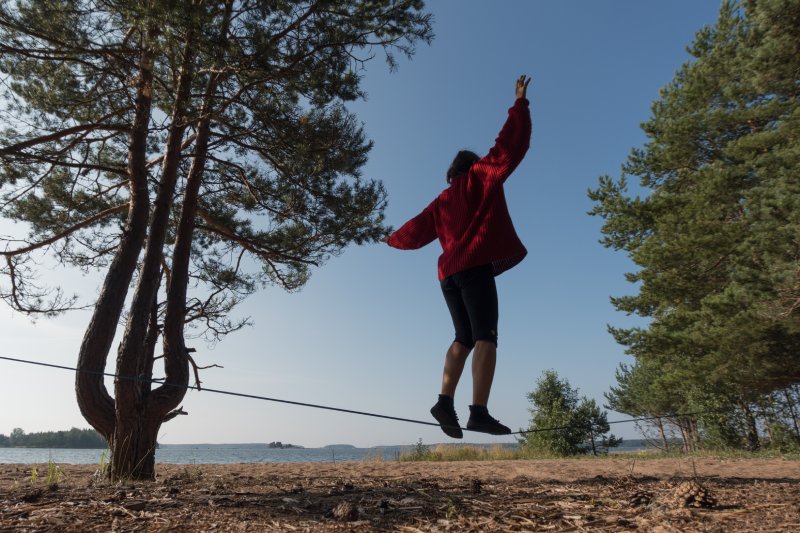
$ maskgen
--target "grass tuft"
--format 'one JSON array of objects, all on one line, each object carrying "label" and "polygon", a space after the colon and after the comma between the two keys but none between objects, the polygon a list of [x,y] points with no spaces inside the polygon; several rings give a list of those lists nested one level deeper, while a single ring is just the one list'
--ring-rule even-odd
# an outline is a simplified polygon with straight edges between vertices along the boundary
[{"label": "grass tuft", "polygon": [[498,444],[487,447],[478,445],[440,444],[432,447],[424,445],[420,439],[414,449],[400,455],[399,460],[404,461],[468,461],[517,459],[518,452]]},{"label": "grass tuft", "polygon": [[696,458],[744,459],[781,459],[789,461],[800,461],[800,454],[794,452],[788,453],[775,450],[762,450],[754,452],[728,449],[712,450],[702,450],[689,453],[678,451],[663,452],[655,450],[595,455],[588,454],[565,457],[525,448],[512,448],[499,444],[487,446],[466,444],[440,444],[433,446],[423,445],[421,438],[411,451],[400,454],[399,461],[480,461],[503,460],[577,460],[586,461],[606,459],[610,457],[644,460],[695,457]]},{"label": "grass tuft", "polygon": [[63,474],[59,467],[51,458],[48,462],[47,477],[47,485],[53,485],[61,482]]}]

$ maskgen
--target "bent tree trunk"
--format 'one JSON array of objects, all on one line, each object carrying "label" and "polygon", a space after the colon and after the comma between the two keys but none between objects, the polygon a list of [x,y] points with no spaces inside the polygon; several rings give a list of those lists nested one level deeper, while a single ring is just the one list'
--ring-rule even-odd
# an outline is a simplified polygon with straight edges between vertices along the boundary
[{"label": "bent tree trunk", "polygon": [[[147,46],[143,46],[139,61],[140,76],[138,81],[133,123],[129,137],[128,176],[130,194],[129,211],[120,243],[107,273],[92,316],[80,348],[76,384],[77,401],[81,412],[88,422],[108,441],[113,457],[116,440],[116,403],[105,387],[103,374],[111,346],[124,306],[128,291],[146,235],[150,206],[145,158],[148,126],[151,114],[152,100],[152,55]],[[152,37],[152,27],[148,32],[145,42]]]},{"label": "bent tree trunk", "polygon": [[[109,474],[112,479],[154,479],[157,436],[162,423],[181,413],[175,410],[185,395],[189,380],[188,355],[184,340],[187,289],[190,277],[189,268],[198,198],[207,158],[213,97],[218,83],[218,73],[209,77],[199,117],[195,125],[194,148],[182,201],[172,252],[172,270],[166,278],[166,306],[163,318],[163,326],[159,324],[158,295],[164,276],[162,269],[166,239],[174,206],[185,133],[190,122],[187,111],[194,71],[194,34],[191,30],[185,36],[182,61],[156,198],[150,215],[147,194],[145,148],[151,101],[153,73],[147,43],[156,30],[150,29],[144,44],[140,64],[141,73],[134,127],[131,136],[129,159],[129,173],[132,192],[128,224],[115,261],[125,259],[123,273],[111,275],[114,269],[109,271],[93,320],[84,343],[88,348],[81,352],[82,368],[103,369],[137,260],[144,244],[144,251],[116,363],[115,396],[113,401],[106,391],[101,376],[90,374],[90,386],[86,387],[84,372],[79,372],[78,394],[84,416],[108,439],[111,455]],[[165,379],[163,384],[151,391],[155,346],[160,335],[162,339]],[[232,1],[227,0],[221,30],[227,36]],[[137,199],[143,207],[137,211]]]},{"label": "bent tree trunk", "polygon": [[[189,97],[191,77],[191,33],[187,36],[183,63],[157,195],[151,216],[147,184],[146,142],[152,104],[152,55],[148,47],[156,30],[150,27],[144,40],[140,58],[136,105],[129,146],[128,169],[131,197],[128,217],[122,239],[107,275],[81,348],[76,386],[79,406],[87,421],[107,439],[111,454],[109,474],[112,479],[153,479],[156,438],[160,425],[171,417],[170,412],[184,397],[188,380],[188,362],[184,348],[168,350],[164,353],[166,376],[165,383],[154,391],[150,390],[155,344],[159,335],[157,296],[162,279],[161,260],[177,181],[181,144],[186,127],[185,108]],[[145,249],[116,361],[115,398],[111,398],[105,387],[102,375],[130,285],[143,245]],[[188,276],[177,278],[172,276],[171,283],[188,283]],[[151,396],[158,396],[158,402],[151,401]]]}]

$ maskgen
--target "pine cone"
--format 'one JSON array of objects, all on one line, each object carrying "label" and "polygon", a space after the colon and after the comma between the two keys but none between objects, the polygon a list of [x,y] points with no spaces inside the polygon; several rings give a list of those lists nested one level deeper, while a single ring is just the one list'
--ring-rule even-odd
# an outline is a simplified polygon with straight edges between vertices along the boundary
[{"label": "pine cone", "polygon": [[650,504],[653,498],[653,494],[649,492],[645,491],[635,491],[628,500],[629,506],[634,507],[646,506]]},{"label": "pine cone", "polygon": [[334,518],[340,521],[354,521],[359,519],[359,512],[356,506],[347,501],[343,501],[333,508],[332,513]]},{"label": "pine cone", "polygon": [[472,480],[471,485],[471,492],[474,494],[480,494],[482,491],[482,483],[480,479],[476,478]]},{"label": "pine cone", "polygon": [[714,507],[717,503],[716,499],[712,496],[708,489],[695,480],[691,480],[680,484],[676,489],[674,495],[677,504],[682,507],[707,508]]}]

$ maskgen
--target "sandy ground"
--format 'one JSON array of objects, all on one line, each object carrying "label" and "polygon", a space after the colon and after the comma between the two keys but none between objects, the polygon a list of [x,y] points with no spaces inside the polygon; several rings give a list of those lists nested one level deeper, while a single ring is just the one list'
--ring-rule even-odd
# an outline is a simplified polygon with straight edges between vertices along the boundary
[{"label": "sandy ground", "polygon": [[[632,456],[617,456],[595,460],[553,460],[417,463],[371,460],[358,462],[218,465],[159,465],[157,481],[111,483],[95,477],[96,465],[59,465],[60,481],[47,484],[47,465],[37,465],[38,479],[31,480],[32,465],[0,465],[0,531],[65,531],[74,532],[139,531],[605,531],[742,531],[800,531],[800,462],[776,459],[762,460],[720,459],[645,459]],[[680,495],[694,490],[697,499]]]}]

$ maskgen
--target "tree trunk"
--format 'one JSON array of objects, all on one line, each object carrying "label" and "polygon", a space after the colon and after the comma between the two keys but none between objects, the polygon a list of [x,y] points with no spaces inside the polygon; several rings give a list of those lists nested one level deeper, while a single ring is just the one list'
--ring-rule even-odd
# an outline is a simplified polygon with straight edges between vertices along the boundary
[{"label": "tree trunk", "polygon": [[[163,336],[165,382],[151,392],[149,387],[139,395],[131,397],[130,390],[126,388],[126,396],[130,401],[126,410],[117,409],[117,422],[118,432],[116,452],[122,454],[119,469],[112,472],[112,477],[121,474],[139,479],[154,479],[154,462],[157,433],[162,423],[170,418],[169,414],[185,396],[189,379],[188,355],[183,336],[191,248],[200,187],[203,178],[210,135],[211,105],[219,74],[214,74],[209,78],[197,128],[193,160],[188,174],[173,248],[172,269],[168,285]],[[148,282],[159,269],[174,189],[176,184],[181,141],[187,122],[184,118],[185,103],[189,100],[192,37],[190,33],[186,39],[185,60],[173,113],[173,125],[181,125],[172,129],[163,165],[161,189],[157,198],[140,279],[132,309],[138,300],[145,302],[148,295],[151,299],[146,316],[142,307],[134,318],[132,312],[122,349],[130,355],[123,361],[130,361],[137,351],[142,351],[148,360],[140,361],[138,370],[152,371],[152,347],[148,342],[154,342],[152,315],[161,275],[156,283]],[[227,0],[221,35],[226,35],[233,2]],[[136,334],[128,338],[132,323],[136,328]],[[123,390],[118,386],[118,394]]]},{"label": "tree trunk", "polygon": [[663,447],[663,449],[665,452],[669,451],[669,444],[666,436],[662,419],[660,418],[656,418],[656,422]]},{"label": "tree trunk", "polygon": [[797,438],[800,438],[800,428],[798,425],[798,416],[795,407],[795,402],[793,396],[789,393],[789,389],[785,389],[783,392],[786,400],[786,404],[790,414],[793,424],[794,431]]},{"label": "tree trunk", "polygon": [[[184,338],[185,307],[189,277],[189,268],[194,228],[194,222],[198,206],[200,186],[203,179],[211,131],[212,105],[219,77],[218,72],[209,77],[197,126],[194,154],[187,178],[173,252],[173,262],[170,282],[167,292],[167,303],[164,321],[163,343],[166,380],[164,384],[155,389],[148,397],[148,413],[164,416],[176,407],[183,397],[189,377],[188,358]],[[220,33],[227,40],[229,22],[232,9],[232,0],[227,0]]]},{"label": "tree trunk", "polygon": [[[158,322],[158,295],[163,275],[161,267],[166,237],[174,204],[185,131],[190,121],[187,116],[194,70],[194,33],[190,31],[186,33],[181,66],[156,196],[151,215],[147,179],[147,139],[152,103],[152,57],[150,46],[159,28],[149,27],[142,40],[135,117],[130,140],[128,163],[131,192],[131,204],[126,229],[108,275],[81,351],[81,368],[91,372],[79,372],[77,382],[79,404],[88,421],[108,440],[111,452],[109,474],[112,479],[154,479],[156,438],[161,425],[184,397],[189,379],[187,351],[183,339],[186,291],[194,220],[210,134],[210,112],[219,72],[210,77],[199,118],[194,160],[188,176],[173,254],[173,272],[167,287],[167,302],[163,333],[165,382],[153,391],[151,384],[155,347],[160,332]],[[116,363],[115,398],[111,398],[105,388],[102,375],[135,268],[144,244],[144,251]],[[222,35],[227,35],[233,1],[227,0]]]},{"label": "tree trunk", "polygon": [[698,428],[698,422],[696,418],[690,418],[688,423],[689,425],[692,442],[692,450],[695,451],[697,450],[700,444],[700,434]]},{"label": "tree trunk", "polygon": [[687,420],[678,418],[675,422],[681,433],[683,444],[683,451],[686,453],[690,453],[694,451],[694,442],[693,437],[691,433],[691,429],[690,424]]},{"label": "tree trunk", "polygon": [[682,443],[683,451],[686,453],[690,452],[689,451],[689,441],[684,428],[679,422],[677,425],[682,437]]},{"label": "tree trunk", "polygon": [[[117,379],[115,383],[116,410],[114,440],[111,450],[111,479],[154,479],[154,459],[157,434],[165,414],[148,408],[153,365],[154,345],[153,314],[157,305],[157,295],[162,280],[161,261],[177,179],[181,144],[186,127],[185,111],[190,95],[193,53],[191,33],[186,38],[183,62],[171,118],[171,123],[158,191],[150,224],[144,255],[131,305],[124,336],[120,344],[117,360],[117,374],[121,376],[134,376],[140,380]],[[172,392],[183,397],[188,379],[181,383],[183,387]]]},{"label": "tree trunk", "polygon": [[764,417],[764,428],[770,445],[774,444],[775,440],[771,423],[769,417]]},{"label": "tree trunk", "polygon": [[764,425],[764,431],[766,432],[767,438],[770,444],[775,443],[775,436],[773,426],[775,423],[779,423],[780,417],[778,413],[776,396],[770,392],[763,401],[763,405],[758,413],[763,421]]},{"label": "tree trunk", "polygon": [[128,173],[130,196],[130,205],[124,231],[121,240],[106,276],[79,351],[78,370],[76,377],[76,395],[81,414],[111,445],[115,434],[115,401],[109,394],[105,386],[103,374],[131,281],[145,239],[150,206],[147,183],[146,156],[147,129],[150,120],[152,103],[152,55],[147,45],[153,37],[151,28],[145,36],[139,62],[140,74],[137,89],[133,122],[130,134],[128,160]]},{"label": "tree trunk", "polygon": [[148,418],[142,413],[131,413],[124,418],[117,418],[114,438],[110,445],[112,474],[112,480],[128,479],[151,480],[155,479],[155,451],[158,431],[162,422],[161,418]]},{"label": "tree trunk", "polygon": [[760,446],[756,420],[752,412],[746,403],[742,403],[741,407],[743,411],[746,427],[746,445],[748,450],[753,451],[759,450]]}]

